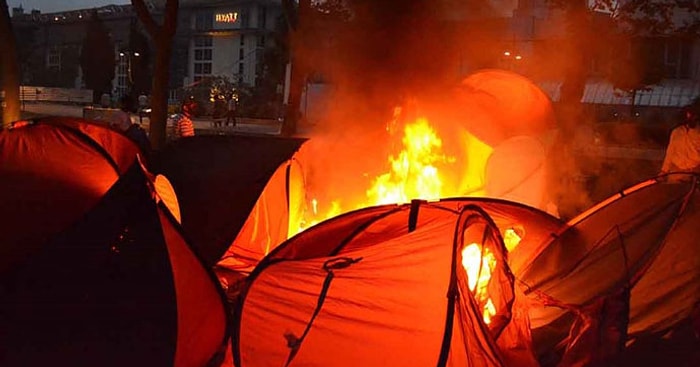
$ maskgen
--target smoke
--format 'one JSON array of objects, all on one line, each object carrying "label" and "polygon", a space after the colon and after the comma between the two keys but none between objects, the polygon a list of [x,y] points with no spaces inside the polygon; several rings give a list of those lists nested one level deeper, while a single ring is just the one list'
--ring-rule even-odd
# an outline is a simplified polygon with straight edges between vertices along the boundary
[{"label": "smoke", "polygon": [[[320,212],[338,206],[345,212],[366,201],[366,192],[375,177],[387,170],[387,158],[401,141],[400,130],[391,128],[396,107],[402,107],[402,118],[406,120],[424,115],[439,129],[438,134],[444,138],[447,154],[462,157],[461,129],[467,127],[473,131],[499,123],[490,111],[499,108],[478,98],[459,99],[455,93],[466,74],[487,67],[507,67],[540,80],[561,81],[566,72],[578,67],[583,59],[608,52],[604,42],[587,42],[593,46],[584,53],[568,52],[585,42],[568,42],[564,39],[549,43],[518,64],[504,63],[502,51],[513,45],[503,40],[504,15],[511,16],[515,1],[470,2],[415,0],[394,1],[344,0],[351,17],[326,23],[325,28],[311,33],[322,38],[306,44],[309,65],[313,65],[331,88],[322,103],[324,108],[306,116],[301,133],[310,138],[300,153],[304,167],[309,198],[318,199]],[[539,135],[547,150],[548,193],[567,219],[594,204],[604,194],[601,186],[612,187],[619,183],[617,189],[651,171],[645,164],[619,165],[611,169],[609,160],[593,155],[582,155],[574,143],[577,126],[591,126],[586,115],[563,112],[556,118],[574,129],[559,133]],[[468,15],[479,14],[467,22],[449,20],[451,14]],[[510,106],[508,93],[500,96],[500,108],[506,111]],[[528,115],[508,117],[522,123]],[[466,170],[463,162],[455,166],[454,170]],[[591,179],[604,174],[605,180]],[[638,132],[628,131],[627,136],[632,137]]]}]

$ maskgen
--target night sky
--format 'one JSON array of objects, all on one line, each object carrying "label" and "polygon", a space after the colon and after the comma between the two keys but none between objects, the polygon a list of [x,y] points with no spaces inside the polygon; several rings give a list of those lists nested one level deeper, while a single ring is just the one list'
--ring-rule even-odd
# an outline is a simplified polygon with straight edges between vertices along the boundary
[{"label": "night sky", "polygon": [[130,3],[130,0],[10,0],[7,5],[11,8],[21,5],[27,13],[33,9],[37,9],[44,13],[97,7],[112,4],[116,4],[118,5]]}]

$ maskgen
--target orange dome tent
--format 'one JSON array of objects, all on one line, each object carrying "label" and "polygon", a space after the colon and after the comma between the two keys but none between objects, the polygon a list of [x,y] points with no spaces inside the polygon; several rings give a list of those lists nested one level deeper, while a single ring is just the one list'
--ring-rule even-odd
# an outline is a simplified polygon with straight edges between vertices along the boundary
[{"label": "orange dome tent", "polygon": [[218,365],[223,359],[228,340],[227,319],[222,295],[211,272],[199,262],[155,188],[161,185],[137,161],[139,150],[128,138],[112,130],[77,119],[52,118],[17,123],[11,128],[0,132],[0,234],[0,366],[31,366],[57,364],[76,366],[126,366],[130,365],[191,366]]}]

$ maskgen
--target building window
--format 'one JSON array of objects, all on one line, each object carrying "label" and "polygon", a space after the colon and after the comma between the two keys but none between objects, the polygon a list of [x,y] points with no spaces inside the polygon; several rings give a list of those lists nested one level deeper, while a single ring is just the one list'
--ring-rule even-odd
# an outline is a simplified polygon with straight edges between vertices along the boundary
[{"label": "building window", "polygon": [[194,66],[194,74],[197,75],[211,75],[212,71],[212,63],[195,63]]},{"label": "building window", "polygon": [[264,48],[265,46],[266,40],[265,36],[259,36],[257,40],[257,46],[260,48]]},{"label": "building window", "polygon": [[239,62],[238,69],[238,73],[241,77],[244,73],[244,64],[243,62]]},{"label": "building window", "polygon": [[266,27],[267,9],[264,5],[261,5],[258,10],[259,10],[258,15],[258,28],[263,29],[267,28]]},{"label": "building window", "polygon": [[664,56],[663,61],[665,76],[671,78],[690,78],[690,44],[680,39],[668,38],[663,44],[663,54]]},{"label": "building window", "polygon": [[204,49],[195,49],[194,51],[194,55],[195,61],[211,61],[212,59],[212,49],[208,48]]},{"label": "building window", "polygon": [[116,84],[115,89],[118,96],[122,96],[126,94],[128,90],[128,61],[126,57],[119,57],[117,62],[116,69]]},{"label": "building window", "polygon": [[61,50],[58,46],[54,46],[49,49],[47,55],[47,60],[46,64],[47,68],[56,71],[61,71]]},{"label": "building window", "polygon": [[195,22],[194,26],[195,30],[209,30],[213,29],[213,18],[214,16],[212,12],[204,11],[202,12],[198,12],[195,16]]},{"label": "building window", "polygon": [[239,60],[243,60],[245,57],[245,52],[243,48],[240,48],[239,51]]},{"label": "building window", "polygon": [[249,9],[243,9],[240,16],[241,22],[241,28],[249,28],[250,18],[250,13]]},{"label": "building window", "polygon": [[194,42],[194,44],[195,48],[212,47],[213,43],[213,40],[211,36],[198,36],[200,37],[195,37]]},{"label": "building window", "polygon": [[196,82],[207,76],[212,75],[213,45],[213,41],[211,36],[202,36],[200,37],[195,37],[193,51],[193,73],[194,81]]},{"label": "building window", "polygon": [[245,35],[241,34],[243,35],[240,35],[240,45],[242,48],[245,44]]}]

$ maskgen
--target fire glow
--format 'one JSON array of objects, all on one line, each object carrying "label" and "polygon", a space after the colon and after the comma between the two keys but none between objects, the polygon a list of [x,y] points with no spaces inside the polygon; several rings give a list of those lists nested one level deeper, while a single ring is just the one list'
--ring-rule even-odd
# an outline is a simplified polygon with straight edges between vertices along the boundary
[{"label": "fire glow", "polygon": [[496,265],[496,260],[494,255],[487,249],[482,253],[481,246],[475,243],[471,243],[463,248],[461,252],[462,258],[462,264],[467,274],[468,286],[475,299],[482,309],[482,318],[487,325],[491,323],[492,318],[496,315],[496,309],[488,293],[488,286],[492,272]]}]

